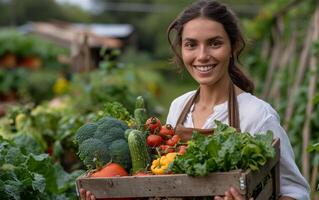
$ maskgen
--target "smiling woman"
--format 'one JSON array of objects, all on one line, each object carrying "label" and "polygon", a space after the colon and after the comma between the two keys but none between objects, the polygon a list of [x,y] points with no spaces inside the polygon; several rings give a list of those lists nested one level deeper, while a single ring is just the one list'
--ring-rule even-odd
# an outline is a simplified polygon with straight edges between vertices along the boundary
[{"label": "smiling woman", "polygon": [[[186,141],[190,139],[192,135],[192,131],[195,130],[203,134],[211,134],[216,126],[215,120],[225,123],[243,132],[247,132],[253,135],[257,133],[265,133],[270,130],[276,138],[280,138],[280,190],[281,200],[288,199],[309,200],[309,185],[301,174],[294,160],[294,155],[287,135],[281,126],[277,112],[267,103],[253,95],[254,85],[240,69],[239,64],[239,56],[245,45],[245,42],[239,28],[237,19],[233,12],[226,6],[215,1],[202,0],[196,2],[185,9],[170,25],[168,29],[168,39],[174,54],[173,60],[181,68],[185,68],[198,84],[199,88],[197,91],[190,91],[175,99],[171,104],[167,118],[166,124],[171,124],[175,129],[175,133],[180,136],[181,140]],[[213,198],[218,199],[227,199],[240,200],[244,199],[237,188],[233,188],[228,189],[223,197],[217,196]],[[81,199],[94,199],[94,196],[88,191],[81,189]]]},{"label": "smiling woman", "polygon": [[[198,84],[199,86],[198,91],[191,91],[177,98],[172,102],[167,119],[167,124],[171,124],[175,129],[176,133],[184,140],[190,139],[193,130],[206,134],[211,131],[216,127],[215,120],[228,124],[243,132],[248,132],[253,135],[257,133],[265,133],[269,130],[272,131],[275,137],[280,138],[281,143],[280,178],[280,185],[281,199],[300,199],[304,200],[309,199],[309,185],[301,174],[294,160],[293,152],[288,138],[283,128],[281,127],[279,117],[276,111],[267,103],[253,95],[254,85],[241,70],[239,64],[239,56],[245,46],[245,42],[238,25],[238,20],[233,12],[226,6],[215,1],[201,0],[203,1],[197,1],[184,10],[170,25],[168,29],[168,37],[171,48],[174,54],[173,60],[181,69],[186,68],[189,73]],[[244,199],[239,193],[237,188],[230,188],[223,197],[215,197],[215,199],[231,199],[239,200]]]},{"label": "smiling woman", "polygon": [[[228,68],[231,52],[231,46],[230,41],[223,27],[220,23],[204,18],[197,18],[185,24],[184,29],[182,35],[182,55],[184,63],[188,71],[197,82],[202,85],[212,85],[227,84],[229,78],[227,74]],[[206,24],[206,26],[202,27],[202,24]]]}]

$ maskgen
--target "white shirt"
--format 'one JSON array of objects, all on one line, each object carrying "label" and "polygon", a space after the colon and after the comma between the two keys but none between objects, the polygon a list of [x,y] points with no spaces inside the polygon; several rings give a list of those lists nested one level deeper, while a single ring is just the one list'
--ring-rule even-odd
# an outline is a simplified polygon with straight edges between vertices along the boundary
[{"label": "white shirt", "polygon": [[[264,132],[270,130],[274,133],[274,137],[280,138],[280,181],[280,189],[281,195],[291,197],[298,200],[306,200],[310,199],[309,195],[310,191],[309,185],[305,179],[301,174],[294,160],[294,154],[288,137],[281,125],[279,116],[275,110],[267,103],[250,94],[245,92],[238,95],[237,98],[239,108],[240,124],[240,128],[242,132],[248,132],[252,134]],[[176,126],[177,120],[187,102],[195,93],[195,91],[191,91],[175,99],[171,104],[167,118],[167,124],[171,124],[174,128]],[[228,103],[225,102],[212,108],[212,113],[201,128],[206,129],[210,129],[216,126],[213,120],[218,120],[224,123],[228,124]],[[194,128],[192,117],[192,112],[194,108],[193,104],[183,124],[183,127]]]}]

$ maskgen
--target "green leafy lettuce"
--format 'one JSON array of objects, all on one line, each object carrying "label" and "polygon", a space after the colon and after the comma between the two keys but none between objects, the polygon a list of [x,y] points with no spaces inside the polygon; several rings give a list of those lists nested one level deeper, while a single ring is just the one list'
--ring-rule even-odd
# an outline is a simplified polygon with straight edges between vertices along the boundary
[{"label": "green leafy lettuce", "polygon": [[193,132],[192,138],[188,143],[186,154],[177,156],[171,168],[174,173],[185,173],[192,176],[204,176],[211,172],[220,171],[227,171],[239,169],[247,170],[245,169],[257,170],[266,163],[267,160],[275,156],[275,151],[272,145],[273,135],[271,130],[264,134],[257,134],[253,136],[247,132],[239,133],[234,128],[222,123],[218,121],[215,121],[217,126],[214,130],[214,134],[208,136],[204,136],[197,132]]}]

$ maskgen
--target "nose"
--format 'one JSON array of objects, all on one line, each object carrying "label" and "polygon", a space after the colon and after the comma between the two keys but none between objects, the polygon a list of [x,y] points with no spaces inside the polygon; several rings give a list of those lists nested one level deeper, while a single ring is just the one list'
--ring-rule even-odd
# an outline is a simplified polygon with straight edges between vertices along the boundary
[{"label": "nose", "polygon": [[203,47],[200,47],[198,54],[198,58],[197,56],[198,61],[203,62],[207,62],[210,58],[211,56],[209,52],[208,48],[205,47],[205,46],[201,46]]}]

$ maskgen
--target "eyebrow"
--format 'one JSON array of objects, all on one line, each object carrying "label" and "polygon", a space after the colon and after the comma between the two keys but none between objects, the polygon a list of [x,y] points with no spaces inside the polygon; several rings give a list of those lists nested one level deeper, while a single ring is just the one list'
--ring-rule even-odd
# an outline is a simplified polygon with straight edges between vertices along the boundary
[{"label": "eyebrow", "polygon": [[[223,39],[223,37],[221,36],[214,36],[216,37],[208,38],[207,41],[213,41],[219,39]],[[192,38],[186,38],[182,41],[198,41],[196,39]]]}]

